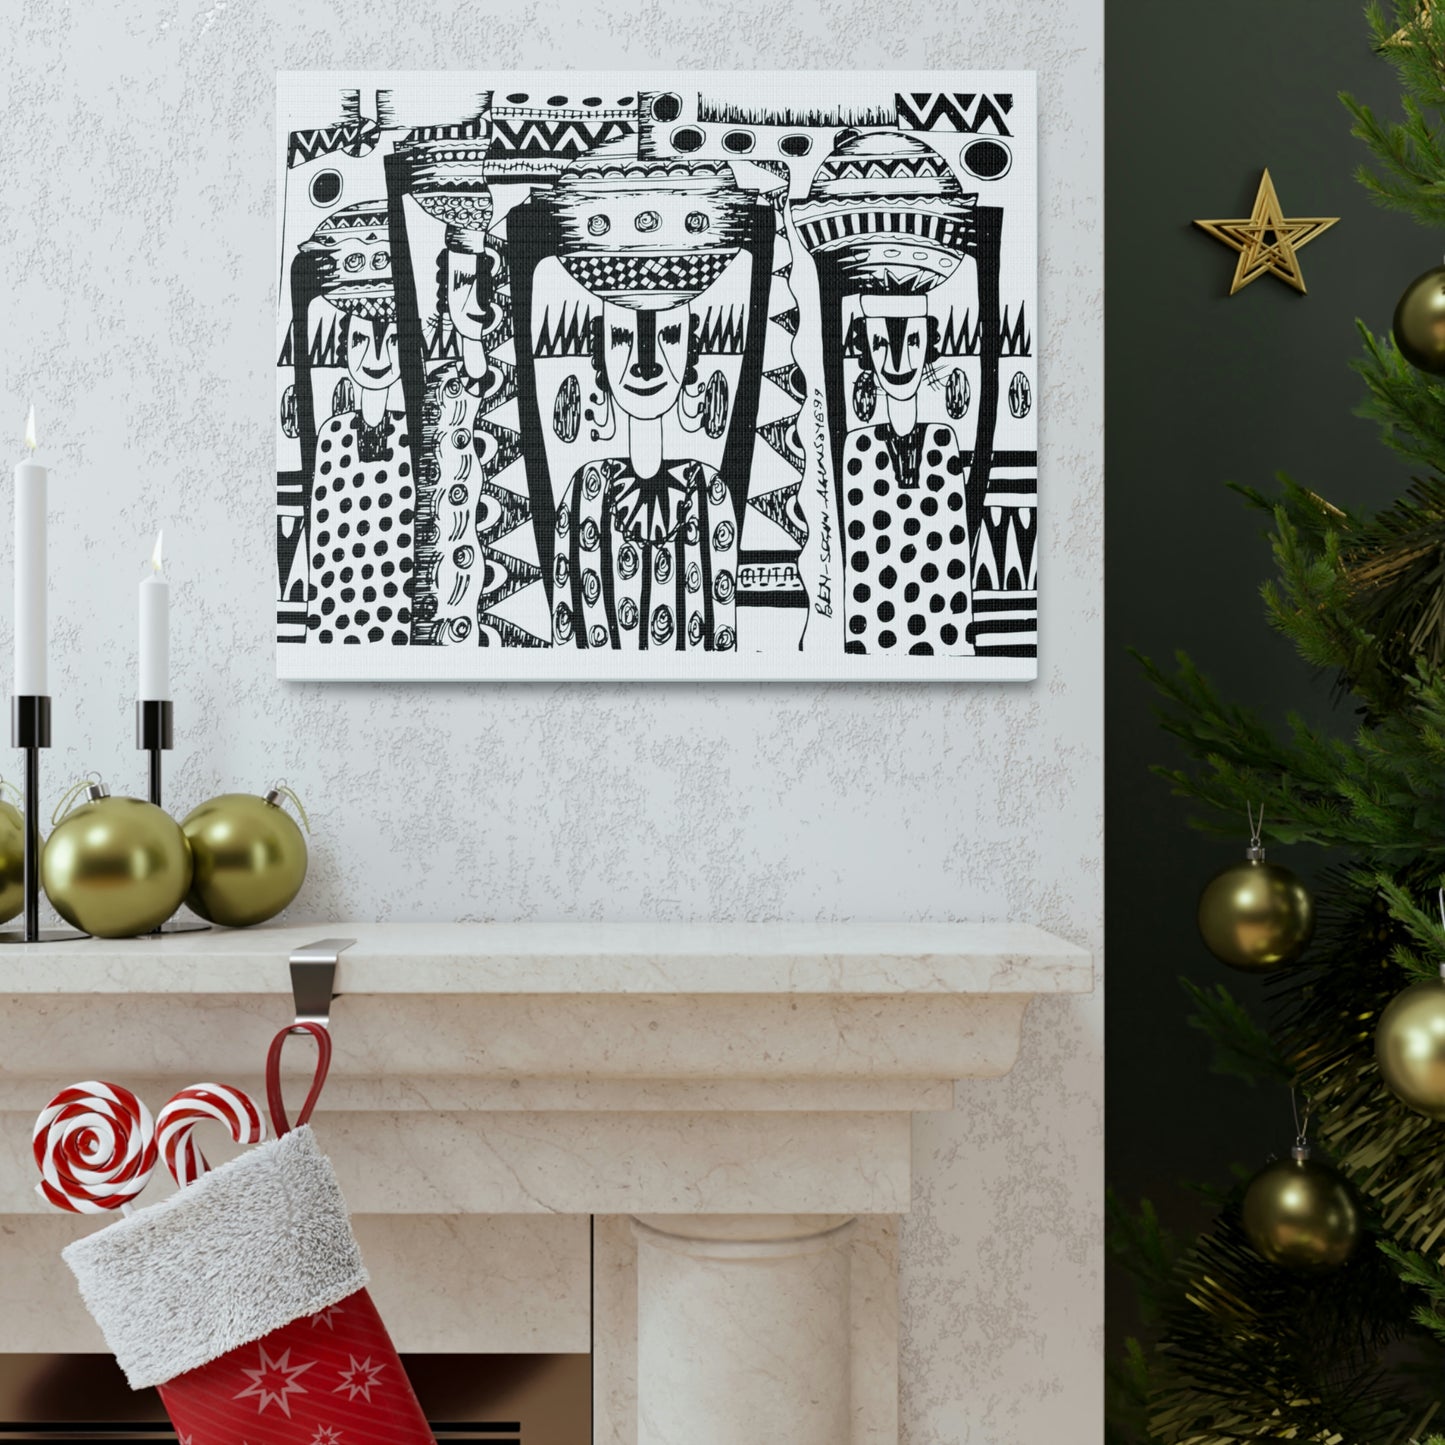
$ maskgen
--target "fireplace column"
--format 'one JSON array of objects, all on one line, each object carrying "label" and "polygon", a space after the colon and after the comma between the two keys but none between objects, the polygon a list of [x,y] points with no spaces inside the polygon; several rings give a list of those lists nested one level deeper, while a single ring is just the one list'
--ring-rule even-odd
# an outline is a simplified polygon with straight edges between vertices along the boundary
[{"label": "fireplace column", "polygon": [[729,1445],[764,1438],[794,1445],[838,1445],[851,1437],[849,1216],[754,1216],[646,1216],[632,1221],[637,1240],[638,1341],[637,1364],[638,1445]]}]

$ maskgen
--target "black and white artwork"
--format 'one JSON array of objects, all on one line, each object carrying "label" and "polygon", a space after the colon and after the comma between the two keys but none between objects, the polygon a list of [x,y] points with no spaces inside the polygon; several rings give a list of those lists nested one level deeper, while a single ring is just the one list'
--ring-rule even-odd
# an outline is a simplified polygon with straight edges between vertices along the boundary
[{"label": "black and white artwork", "polygon": [[278,675],[294,679],[814,679],[1027,680],[1036,674],[1038,583],[1035,79],[1029,73],[745,74],[449,74],[284,74],[279,81],[276,586]]}]

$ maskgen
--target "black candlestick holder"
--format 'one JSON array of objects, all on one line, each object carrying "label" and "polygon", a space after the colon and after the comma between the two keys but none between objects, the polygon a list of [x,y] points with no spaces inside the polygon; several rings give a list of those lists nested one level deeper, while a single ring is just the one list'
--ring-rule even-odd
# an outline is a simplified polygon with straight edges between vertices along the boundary
[{"label": "black candlestick holder", "polygon": [[12,744],[25,752],[23,796],[24,865],[22,929],[0,932],[0,944],[56,942],[85,938],[89,936],[73,929],[41,929],[39,925],[40,905],[40,856],[41,852],[39,754],[51,746],[51,700],[48,695],[13,695],[11,707]]},{"label": "black candlestick holder", "polygon": [[[158,807],[162,807],[163,785],[162,755],[173,748],[174,736],[173,703],[169,700],[136,700],[136,746],[148,754],[148,801]],[[153,935],[209,930],[210,926],[200,920],[171,920],[154,930]]]},{"label": "black candlestick holder", "polygon": [[138,700],[136,704],[136,747],[148,753],[149,765],[148,799],[155,806],[162,806],[162,753],[172,749],[174,740],[173,703],[168,700]]}]

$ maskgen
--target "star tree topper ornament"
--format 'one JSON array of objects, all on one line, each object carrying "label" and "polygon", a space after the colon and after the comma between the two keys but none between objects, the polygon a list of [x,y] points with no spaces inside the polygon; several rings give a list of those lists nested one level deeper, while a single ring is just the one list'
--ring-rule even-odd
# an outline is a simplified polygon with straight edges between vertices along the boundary
[{"label": "star tree topper ornament", "polygon": [[1336,223],[1340,218],[1285,218],[1270,173],[1265,168],[1251,213],[1248,218],[1195,220],[1194,224],[1239,254],[1229,295],[1234,295],[1261,276],[1273,275],[1304,295],[1306,289],[1297,252]]}]

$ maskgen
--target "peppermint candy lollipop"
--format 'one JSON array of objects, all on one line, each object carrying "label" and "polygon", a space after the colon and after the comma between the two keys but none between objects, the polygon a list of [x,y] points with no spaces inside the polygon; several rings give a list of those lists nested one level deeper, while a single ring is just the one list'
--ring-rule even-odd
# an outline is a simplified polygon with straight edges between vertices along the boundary
[{"label": "peppermint candy lollipop", "polygon": [[209,1171],[210,1166],[192,1136],[197,1125],[206,1122],[220,1122],[236,1144],[258,1144],[265,1136],[265,1125],[257,1105],[245,1091],[215,1083],[200,1083],[182,1090],[164,1105],[157,1116],[157,1142],[168,1169],[179,1185],[188,1185]]},{"label": "peppermint candy lollipop", "polygon": [[118,1208],[129,1212],[130,1202],[146,1188],[158,1161],[154,1122],[146,1106],[126,1088],[101,1081],[86,1081],[66,1087],[39,1113],[33,1131],[33,1152],[43,1180],[35,1189],[54,1206],[75,1213],[100,1213]]}]

